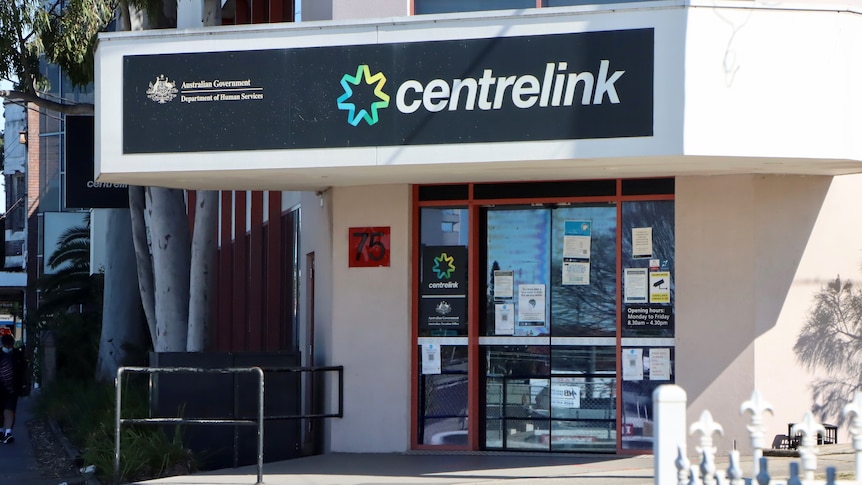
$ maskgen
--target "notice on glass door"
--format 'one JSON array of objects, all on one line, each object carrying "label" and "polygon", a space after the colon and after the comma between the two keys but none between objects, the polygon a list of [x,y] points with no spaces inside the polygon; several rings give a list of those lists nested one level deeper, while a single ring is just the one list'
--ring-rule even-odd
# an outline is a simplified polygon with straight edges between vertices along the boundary
[{"label": "notice on glass door", "polygon": [[508,303],[497,303],[495,306],[495,335],[514,335],[514,331],[515,329],[514,324],[513,305]]},{"label": "notice on glass door", "polygon": [[590,285],[590,262],[570,261],[566,261],[564,260],[562,268],[562,285]]},{"label": "notice on glass door", "polygon": [[671,274],[667,271],[654,271],[649,273],[649,281],[650,303],[670,303],[670,284]]},{"label": "notice on glass door", "polygon": [[649,370],[650,380],[670,380],[670,348],[653,348],[649,350]]},{"label": "notice on glass door", "polygon": [[429,343],[422,346],[422,374],[428,375],[437,374],[441,374],[441,357],[439,344]]},{"label": "notice on glass door", "polygon": [[518,306],[518,319],[519,325],[535,326],[539,326],[543,325],[546,319],[545,310],[545,284],[522,284],[518,286],[519,295]]},{"label": "notice on glass door", "polygon": [[628,348],[622,350],[622,359],[623,381],[642,381],[644,376],[643,369],[643,349],[637,348]]},{"label": "notice on glass door", "polygon": [[648,272],[646,268],[624,268],[624,303],[646,303],[648,300]]},{"label": "notice on glass door", "polygon": [[590,259],[591,253],[590,249],[591,239],[591,221],[565,221],[564,226],[564,237],[563,258]]},{"label": "notice on glass door", "polygon": [[632,228],[632,258],[651,258],[653,253],[652,227],[645,227],[643,228]]},{"label": "notice on glass door", "polygon": [[591,220],[573,220],[564,222],[562,274],[562,285],[590,285],[591,234]]},{"label": "notice on glass door", "polygon": [[494,278],[494,299],[509,299],[513,298],[514,278],[514,271],[510,270],[496,270],[493,272]]}]

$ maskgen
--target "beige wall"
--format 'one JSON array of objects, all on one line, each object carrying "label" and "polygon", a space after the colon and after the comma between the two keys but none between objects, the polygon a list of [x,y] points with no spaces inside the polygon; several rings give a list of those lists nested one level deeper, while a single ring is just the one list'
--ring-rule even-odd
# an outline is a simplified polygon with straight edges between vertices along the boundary
[{"label": "beige wall", "polygon": [[[331,452],[397,452],[409,449],[410,423],[411,302],[411,193],[409,185],[388,185],[384,186],[344,187],[330,189],[333,210],[332,229],[332,340],[331,355],[336,356],[332,364],[344,365],[344,418],[332,420]],[[391,229],[390,267],[348,268],[348,233],[349,227],[387,226]]]},{"label": "beige wall", "polygon": [[[817,182],[817,187],[811,186],[807,215],[800,203],[798,219],[802,222],[790,224],[798,228],[808,226],[811,231],[787,292],[776,324],[761,335],[756,343],[758,357],[756,371],[758,386],[775,406],[776,414],[769,431],[773,434],[786,433],[787,422],[799,422],[805,411],[810,409],[812,404],[812,385],[815,378],[828,376],[824,371],[811,371],[801,368],[795,358],[793,347],[801,330],[811,314],[815,304],[815,297],[832,280],[839,276],[844,280],[852,280],[858,289],[860,284],[860,265],[862,261],[862,232],[858,224],[859,197],[862,192],[862,175],[837,177]],[[846,376],[836,373],[832,378],[839,380],[846,379],[849,385],[859,382],[859,376]],[[839,442],[848,443],[849,437],[845,427],[839,429]],[[824,420],[832,424],[837,424],[838,414]],[[840,401],[841,407],[853,397],[849,393]]]},{"label": "beige wall", "polygon": [[707,177],[679,177],[676,184],[677,350],[677,383],[687,390],[689,399],[688,422],[698,419],[704,408],[724,427],[724,437],[716,442],[721,451],[732,449],[734,439],[739,450],[750,450],[746,417],[738,412],[755,388],[775,407],[775,417],[767,417],[767,447],[775,434],[785,433],[787,423],[798,420],[811,403],[807,384],[811,376],[795,362],[792,347],[815,293],[824,279],[812,285],[812,279],[799,273],[807,267],[819,273],[823,258],[832,260],[834,269],[843,268],[842,273],[858,268],[862,237],[851,237],[838,252],[829,243],[841,238],[836,234],[823,234],[827,227],[847,227],[850,204],[831,200],[841,198],[835,187],[846,185],[862,188],[862,178],[851,176],[839,178],[830,191],[831,177],[743,175]]}]

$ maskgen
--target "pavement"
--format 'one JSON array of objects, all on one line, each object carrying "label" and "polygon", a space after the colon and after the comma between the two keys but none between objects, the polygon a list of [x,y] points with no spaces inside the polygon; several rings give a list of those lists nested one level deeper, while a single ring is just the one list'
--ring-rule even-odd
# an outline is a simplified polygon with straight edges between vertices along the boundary
[{"label": "pavement", "polygon": [[[382,485],[387,484],[416,485],[433,484],[528,485],[653,485],[654,455],[614,455],[480,452],[473,453],[451,452],[417,452],[400,453],[334,453],[263,464],[263,485]],[[25,424],[30,419],[32,398],[22,398],[19,402],[14,444],[0,446],[0,485],[58,485],[57,481],[40,477]],[[257,485],[257,466],[244,466],[152,480],[134,482],[135,485]],[[854,477],[855,455],[849,443],[820,447],[818,459],[819,477],[825,476],[825,467],[835,467],[840,480]],[[789,463],[800,459],[790,456],[769,456],[768,469],[774,479],[789,478]],[[747,477],[753,469],[751,457],[742,456],[741,466]],[[718,469],[727,468],[727,458],[718,458]],[[697,458],[689,457],[694,464]]]},{"label": "pavement", "polygon": [[[653,455],[622,456],[618,455],[570,455],[489,453],[467,454],[462,453],[436,454],[414,452],[395,454],[358,454],[336,453],[263,464],[263,483],[269,485],[375,485],[390,484],[417,485],[421,484],[542,485],[654,485],[653,470]],[[258,485],[256,465],[134,483],[141,485]],[[825,467],[835,467],[840,479],[851,479],[854,475],[855,457],[850,445],[831,445],[822,447],[818,458],[819,478],[825,477]],[[774,479],[787,479],[789,475],[789,463],[799,458],[785,457],[768,457],[768,469]],[[742,457],[741,467],[749,478],[753,469],[751,457]],[[728,467],[726,458],[716,460],[719,469]]]},{"label": "pavement", "polygon": [[57,485],[57,481],[52,479],[44,479],[40,477],[38,466],[34,456],[26,425],[31,417],[31,410],[32,398],[24,397],[19,399],[13,433],[15,440],[13,444],[0,444],[0,485]]}]

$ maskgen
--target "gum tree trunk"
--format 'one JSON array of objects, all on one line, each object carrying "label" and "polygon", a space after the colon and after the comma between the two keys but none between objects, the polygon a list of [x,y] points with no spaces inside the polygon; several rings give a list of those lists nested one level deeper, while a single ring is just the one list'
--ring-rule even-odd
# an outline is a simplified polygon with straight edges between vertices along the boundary
[{"label": "gum tree trunk", "polygon": [[135,277],[136,267],[135,254],[133,250],[130,211],[122,209],[108,209],[104,283],[103,313],[96,376],[97,380],[109,382],[115,377],[119,367],[130,363],[130,351],[135,348],[146,349],[145,327],[142,319],[139,292]]},{"label": "gum tree trunk", "polygon": [[190,264],[190,234],[183,190],[147,187],[147,209],[149,216],[153,255],[156,338],[153,349],[157,352],[181,352],[186,350],[188,327]]}]

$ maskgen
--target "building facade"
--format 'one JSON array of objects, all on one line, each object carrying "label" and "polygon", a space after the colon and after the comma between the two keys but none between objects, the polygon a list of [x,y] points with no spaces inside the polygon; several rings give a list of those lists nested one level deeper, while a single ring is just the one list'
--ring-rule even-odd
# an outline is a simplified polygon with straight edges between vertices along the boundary
[{"label": "building facade", "polygon": [[[651,449],[652,389],[672,381],[688,390],[690,419],[708,406],[726,427],[719,448],[745,447],[745,419],[736,408],[756,388],[777,407],[769,432],[781,435],[835,381],[857,378],[818,371],[803,349],[821,295],[836,279],[857,280],[862,233],[851,221],[862,179],[858,81],[862,63],[854,55],[862,45],[857,7],[668,1],[564,6],[491,1],[469,3],[475,12],[442,13],[466,2],[338,1],[303,4],[302,23],[104,34],[97,49],[96,173],[102,182],[223,190],[222,255],[229,240],[234,256],[219,269],[267,275],[249,292],[239,280],[231,287],[245,295],[218,313],[232,316],[218,326],[236,342],[258,335],[288,309],[295,312],[290,341],[308,365],[344,365],[344,417],[325,424],[325,451],[386,452],[419,449],[637,453]],[[274,271],[290,259],[300,270]],[[333,405],[338,393],[334,383],[327,391]],[[287,236],[263,249],[276,232]]]}]

